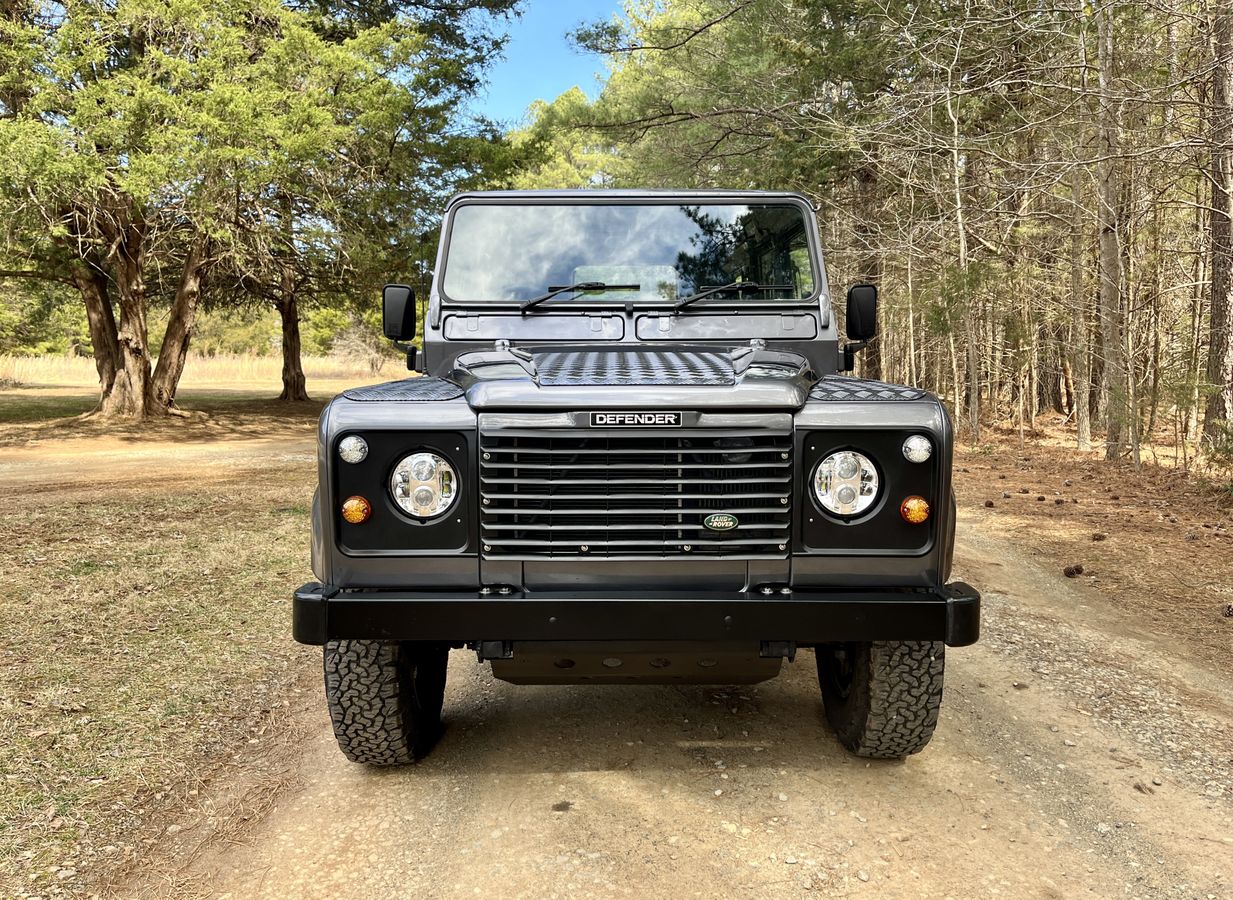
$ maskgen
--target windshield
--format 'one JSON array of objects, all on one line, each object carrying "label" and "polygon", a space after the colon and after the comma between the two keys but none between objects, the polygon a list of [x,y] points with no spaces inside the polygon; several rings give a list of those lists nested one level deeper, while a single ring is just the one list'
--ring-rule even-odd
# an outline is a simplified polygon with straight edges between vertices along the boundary
[{"label": "windshield", "polygon": [[445,298],[458,303],[524,303],[559,287],[589,283],[611,286],[614,290],[561,291],[543,304],[658,302],[673,303],[705,290],[738,282],[757,282],[758,289],[718,291],[698,304],[739,300],[744,303],[807,298],[814,292],[816,280],[802,208],[793,204],[529,204],[467,204],[454,211],[442,287]]}]

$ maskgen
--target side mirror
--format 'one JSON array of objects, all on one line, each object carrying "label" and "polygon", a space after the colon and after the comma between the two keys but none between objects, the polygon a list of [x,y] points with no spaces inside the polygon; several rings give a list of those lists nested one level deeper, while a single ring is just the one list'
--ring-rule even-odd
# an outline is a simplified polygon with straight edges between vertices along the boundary
[{"label": "side mirror", "polygon": [[877,330],[876,317],[878,289],[874,284],[859,284],[851,287],[847,295],[846,329],[848,340],[862,342],[872,340],[876,335]]},{"label": "side mirror", "polygon": [[388,284],[383,287],[383,333],[386,338],[396,341],[406,341],[415,338],[417,323],[417,313],[413,289],[406,285]]}]

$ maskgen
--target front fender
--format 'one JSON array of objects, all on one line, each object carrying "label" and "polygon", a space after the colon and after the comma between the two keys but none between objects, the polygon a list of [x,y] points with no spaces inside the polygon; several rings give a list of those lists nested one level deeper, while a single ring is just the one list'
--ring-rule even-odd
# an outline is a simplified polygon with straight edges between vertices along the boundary
[{"label": "front fender", "polygon": [[324,545],[325,538],[322,526],[320,498],[320,487],[314,490],[311,506],[311,528],[310,559],[311,569],[317,579],[324,583],[328,583],[331,573],[328,569],[329,556]]}]

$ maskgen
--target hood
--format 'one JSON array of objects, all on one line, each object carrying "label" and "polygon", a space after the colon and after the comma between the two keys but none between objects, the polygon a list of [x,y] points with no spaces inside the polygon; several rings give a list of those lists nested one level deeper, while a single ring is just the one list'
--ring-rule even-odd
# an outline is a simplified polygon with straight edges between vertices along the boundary
[{"label": "hood", "polygon": [[468,403],[476,410],[544,408],[558,409],[595,408],[659,408],[683,405],[692,409],[719,408],[799,409],[805,402],[814,377],[806,358],[794,353],[768,350],[754,346],[720,349],[713,347],[653,347],[607,348],[554,346],[550,348],[502,348],[459,355],[448,378],[463,387]]}]

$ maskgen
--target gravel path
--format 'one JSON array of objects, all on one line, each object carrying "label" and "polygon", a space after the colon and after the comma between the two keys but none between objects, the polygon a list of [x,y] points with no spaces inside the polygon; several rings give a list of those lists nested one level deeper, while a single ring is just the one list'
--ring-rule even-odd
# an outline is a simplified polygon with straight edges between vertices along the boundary
[{"label": "gravel path", "polygon": [[979,645],[950,652],[942,720],[932,746],[905,763],[870,763],[847,756],[830,737],[822,718],[811,653],[802,653],[782,678],[756,687],[517,687],[498,682],[466,652],[453,653],[446,701],[447,733],[431,757],[413,769],[378,773],[350,764],[337,752],[319,696],[305,711],[307,739],[293,761],[298,783],[281,794],[268,814],[224,838],[212,833],[206,816],[177,828],[163,867],[124,888],[124,896],[168,894],[244,897],[790,897],[805,896],[920,897],[1233,897],[1233,694],[1229,675],[1189,663],[1183,650],[1140,630],[1089,588],[965,524],[955,573],[986,592],[985,635]]}]

